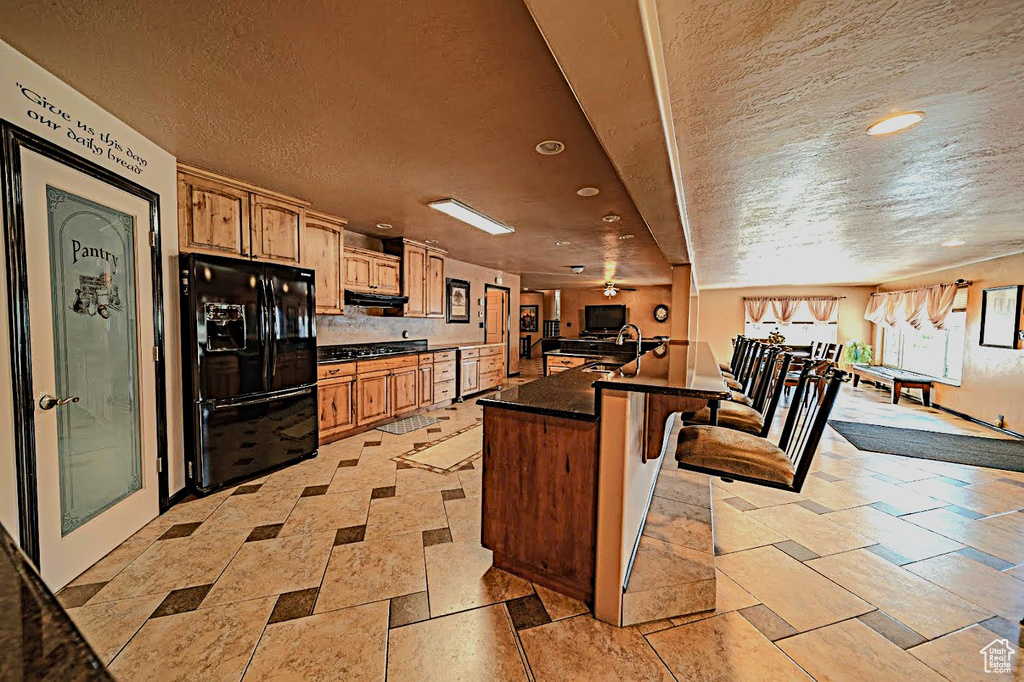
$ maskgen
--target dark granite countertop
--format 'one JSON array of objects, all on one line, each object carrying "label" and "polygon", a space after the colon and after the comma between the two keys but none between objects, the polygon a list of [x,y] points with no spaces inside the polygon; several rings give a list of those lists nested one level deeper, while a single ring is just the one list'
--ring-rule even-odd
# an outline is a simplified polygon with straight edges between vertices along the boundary
[{"label": "dark granite countertop", "polygon": [[[424,340],[404,342],[391,342],[376,344],[354,344],[318,346],[318,364],[332,364],[371,360],[387,357],[398,357],[413,354],[454,350],[459,348],[486,345],[483,341],[469,341],[461,343],[445,343],[431,344]],[[388,351],[352,357],[339,357],[339,353],[357,346],[388,347]]]},{"label": "dark granite countertop", "polygon": [[565,357],[578,357],[593,358],[600,361],[625,363],[629,362],[635,358],[635,352],[618,354],[614,353],[580,350],[576,351],[572,350],[559,350],[557,351],[550,351],[543,354],[544,356]]},{"label": "dark granite countertop", "polygon": [[646,354],[609,375],[598,378],[594,385],[600,389],[622,390],[646,393],[654,393],[711,399],[727,399],[731,395],[709,344],[704,342],[666,344]]},{"label": "dark granite countertop", "polygon": [[0,680],[39,680],[46,679],[72,681],[112,680],[100,661],[54,596],[44,584],[4,528],[0,525]]},{"label": "dark granite countertop", "polygon": [[[487,407],[495,407],[556,417],[562,417],[587,421],[597,421],[594,381],[604,375],[583,370],[603,360],[595,357],[594,362],[538,379],[526,384],[510,387],[478,399],[478,404]],[[608,358],[609,363],[620,361]]]}]

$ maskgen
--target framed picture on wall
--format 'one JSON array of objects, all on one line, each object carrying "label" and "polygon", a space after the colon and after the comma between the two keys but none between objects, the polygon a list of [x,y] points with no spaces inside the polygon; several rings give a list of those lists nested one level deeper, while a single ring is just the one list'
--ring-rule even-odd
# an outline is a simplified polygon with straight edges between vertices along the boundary
[{"label": "framed picture on wall", "polygon": [[446,321],[449,323],[470,323],[470,283],[467,281],[449,278],[446,280],[447,286],[447,306]]},{"label": "framed picture on wall", "polygon": [[983,290],[980,345],[984,346],[1014,349],[1018,347],[1018,339],[1021,327],[1022,297],[1024,293],[1024,285],[1012,285]]},{"label": "framed picture on wall", "polygon": [[539,305],[525,305],[520,307],[520,332],[537,332],[539,329]]}]

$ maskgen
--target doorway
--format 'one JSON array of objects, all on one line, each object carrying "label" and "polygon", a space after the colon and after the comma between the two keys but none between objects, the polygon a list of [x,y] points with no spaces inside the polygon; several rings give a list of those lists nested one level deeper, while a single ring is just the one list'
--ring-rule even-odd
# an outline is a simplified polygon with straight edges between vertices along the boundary
[{"label": "doorway", "polygon": [[21,546],[52,590],[61,588],[156,516],[167,499],[166,434],[159,237],[157,231],[158,195],[3,122],[3,151],[5,239],[7,249],[19,517]]},{"label": "doorway", "polygon": [[510,297],[511,293],[509,288],[485,283],[485,335],[484,342],[488,344],[497,343],[503,343],[505,350],[505,376],[509,376],[510,366],[509,331],[510,327]]}]

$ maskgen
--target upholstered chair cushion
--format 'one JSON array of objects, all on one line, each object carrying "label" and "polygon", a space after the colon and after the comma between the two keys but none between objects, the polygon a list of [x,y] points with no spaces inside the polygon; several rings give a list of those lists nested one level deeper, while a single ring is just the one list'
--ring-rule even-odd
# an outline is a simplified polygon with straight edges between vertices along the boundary
[{"label": "upholstered chair cushion", "polygon": [[723,370],[722,373],[723,377],[731,379],[735,379],[735,375],[728,371]]},{"label": "upholstered chair cushion", "polygon": [[719,363],[719,366],[721,370],[726,371],[731,371],[731,367],[729,364],[723,363]]},{"label": "upholstered chair cushion", "polygon": [[739,382],[734,379],[726,378],[726,383],[731,389],[739,391],[743,390],[743,385]]},{"label": "upholstered chair cushion", "polygon": [[726,477],[730,474],[768,481],[788,486],[793,484],[795,470],[785,452],[765,439],[741,431],[711,426],[690,426],[680,429],[676,457],[681,467],[694,466],[722,472]]},{"label": "upholstered chair cushion", "polygon": [[749,406],[753,406],[753,400],[749,397],[739,391],[733,390],[731,393],[730,401],[743,404]]},{"label": "upholstered chair cushion", "polygon": [[[753,408],[740,403],[726,401],[719,404],[718,415],[718,426],[746,432],[756,435],[760,434],[764,426],[764,419],[762,414]],[[711,412],[710,408],[705,407],[692,418],[687,420],[700,424],[706,424],[710,422]]]}]

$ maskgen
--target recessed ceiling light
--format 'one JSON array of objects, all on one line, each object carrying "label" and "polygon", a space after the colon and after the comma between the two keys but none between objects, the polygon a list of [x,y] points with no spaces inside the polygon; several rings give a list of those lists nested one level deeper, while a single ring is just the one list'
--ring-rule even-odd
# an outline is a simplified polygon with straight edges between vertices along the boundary
[{"label": "recessed ceiling light", "polygon": [[623,234],[618,237],[619,240],[624,240],[633,239],[635,235],[631,234]]},{"label": "recessed ceiling light", "polygon": [[425,242],[427,244],[438,244],[439,242],[438,240],[434,239],[426,239]]},{"label": "recessed ceiling light", "polygon": [[389,230],[393,228],[393,225],[386,223],[377,223],[376,228],[380,230]]},{"label": "recessed ceiling light", "polygon": [[621,220],[621,216],[614,214],[609,214],[602,217],[602,220],[607,223],[612,223],[617,222]]},{"label": "recessed ceiling light", "polygon": [[956,247],[965,245],[966,241],[962,239],[955,238],[946,241],[941,244],[944,247]]},{"label": "recessed ceiling light", "polygon": [[568,241],[559,241],[555,242],[556,247],[557,246],[565,246],[570,244],[570,242]]},{"label": "recessed ceiling light", "polygon": [[589,197],[594,196],[600,193],[599,189],[595,187],[586,186],[578,189],[576,193],[582,197]]},{"label": "recessed ceiling light", "polygon": [[561,153],[565,148],[564,143],[556,140],[545,140],[536,145],[535,150],[542,155],[555,155]]},{"label": "recessed ceiling light", "polygon": [[921,121],[924,116],[924,112],[918,111],[914,111],[896,114],[882,119],[869,126],[866,133],[873,136],[882,135],[899,131],[910,127]]},{"label": "recessed ceiling light", "polygon": [[515,232],[513,228],[504,225],[453,199],[450,198],[429,203],[428,206],[491,234],[503,234]]}]

